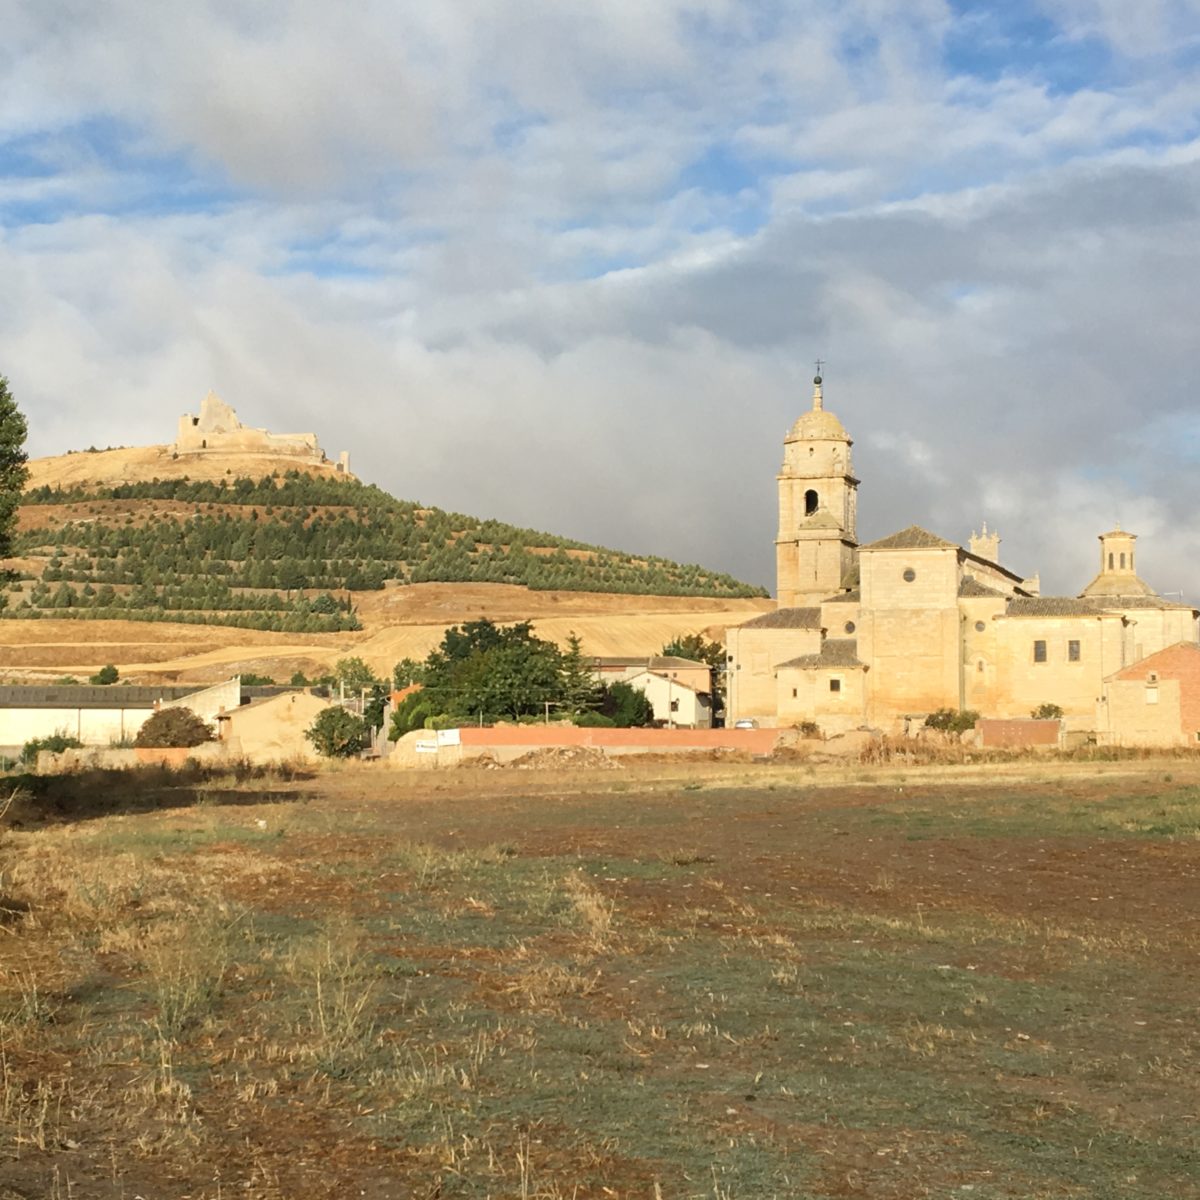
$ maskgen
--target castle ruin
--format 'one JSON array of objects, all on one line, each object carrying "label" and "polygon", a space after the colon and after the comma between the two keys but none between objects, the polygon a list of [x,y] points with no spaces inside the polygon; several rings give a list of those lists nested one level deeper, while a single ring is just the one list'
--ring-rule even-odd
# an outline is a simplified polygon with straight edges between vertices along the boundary
[{"label": "castle ruin", "polygon": [[[264,429],[246,427],[239,420],[234,409],[210,391],[202,400],[198,414],[185,414],[180,417],[176,442],[171,448],[175,455],[180,456],[219,451],[254,455],[295,457],[313,463],[328,463],[329,459],[320,446],[314,433],[274,434]],[[349,451],[342,451],[333,467],[339,473],[350,476]]]}]

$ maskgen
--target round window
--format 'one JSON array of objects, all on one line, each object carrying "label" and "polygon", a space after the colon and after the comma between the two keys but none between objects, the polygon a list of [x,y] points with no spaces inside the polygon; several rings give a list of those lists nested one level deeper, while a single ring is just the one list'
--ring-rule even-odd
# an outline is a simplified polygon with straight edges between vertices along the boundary
[{"label": "round window", "polygon": [[845,634],[853,634],[856,629],[855,623],[852,621],[846,621],[844,628]]},{"label": "round window", "polygon": [[980,620],[975,622],[975,628],[976,632],[983,632],[986,627],[984,622]]},{"label": "round window", "polygon": [[903,573],[903,579],[907,582],[911,582],[915,580],[916,576],[915,572],[911,567],[905,569]]}]

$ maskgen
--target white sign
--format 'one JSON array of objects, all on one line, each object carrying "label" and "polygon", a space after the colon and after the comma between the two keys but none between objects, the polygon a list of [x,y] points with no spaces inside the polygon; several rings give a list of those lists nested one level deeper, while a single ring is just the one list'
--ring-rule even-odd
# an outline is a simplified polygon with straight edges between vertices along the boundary
[{"label": "white sign", "polygon": [[436,734],[438,746],[456,746],[461,744],[460,730],[457,727],[452,729],[438,730]]},{"label": "white sign", "polygon": [[414,746],[415,753],[437,753],[438,745],[436,741],[417,741]]}]

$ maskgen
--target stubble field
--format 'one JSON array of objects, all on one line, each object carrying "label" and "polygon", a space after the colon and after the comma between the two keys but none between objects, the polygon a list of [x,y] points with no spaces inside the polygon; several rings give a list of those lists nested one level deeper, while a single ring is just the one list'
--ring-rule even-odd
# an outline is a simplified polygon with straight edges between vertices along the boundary
[{"label": "stubble field", "polygon": [[1187,761],[1127,764],[1055,764],[956,769],[804,768],[762,764],[651,765],[584,774],[476,770],[406,775],[358,767],[311,777],[118,775],[42,783],[43,795],[13,804],[0,851],[0,1196],[167,1200],[231,1197],[696,1198],[1123,1197],[1200,1197],[1197,868],[1200,864],[1200,770]]}]

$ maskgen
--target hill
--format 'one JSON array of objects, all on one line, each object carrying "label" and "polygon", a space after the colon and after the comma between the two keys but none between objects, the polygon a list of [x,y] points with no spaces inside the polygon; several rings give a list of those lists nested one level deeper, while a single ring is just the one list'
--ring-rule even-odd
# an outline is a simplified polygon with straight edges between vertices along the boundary
[{"label": "hill", "polygon": [[15,581],[0,596],[0,668],[49,676],[90,672],[106,662],[158,677],[206,678],[236,670],[268,674],[323,667],[344,653],[360,654],[382,671],[404,656],[423,657],[448,625],[485,615],[497,620],[534,620],[541,635],[560,641],[574,628],[591,654],[652,653],[673,636],[743,621],[769,605],[762,590],[699,566],[621,552],[397,499],[326,464],[250,456],[265,475],[236,475],[248,456],[225,452],[175,461],[166,446],[87,452],[34,461],[19,519]]}]

